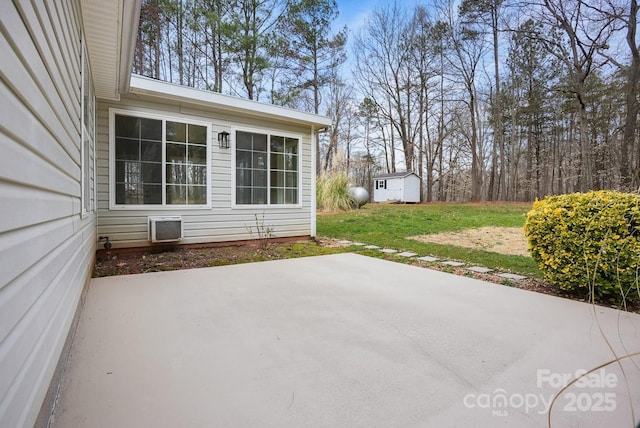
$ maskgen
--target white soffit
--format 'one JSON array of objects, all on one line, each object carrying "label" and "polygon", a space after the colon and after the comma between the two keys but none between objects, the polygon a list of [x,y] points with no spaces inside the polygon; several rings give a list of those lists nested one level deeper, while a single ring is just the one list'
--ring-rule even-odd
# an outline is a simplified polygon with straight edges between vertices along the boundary
[{"label": "white soffit", "polygon": [[131,66],[135,45],[140,8],[140,0],[81,0],[85,36],[95,88],[96,97],[117,100],[128,88]]},{"label": "white soffit", "polygon": [[213,109],[238,113],[251,116],[313,126],[317,128],[325,128],[332,125],[332,120],[328,117],[300,111],[275,105],[258,102],[241,98],[179,85],[161,81],[136,75],[131,75],[129,93],[165,99],[173,100],[187,104],[194,104]]}]

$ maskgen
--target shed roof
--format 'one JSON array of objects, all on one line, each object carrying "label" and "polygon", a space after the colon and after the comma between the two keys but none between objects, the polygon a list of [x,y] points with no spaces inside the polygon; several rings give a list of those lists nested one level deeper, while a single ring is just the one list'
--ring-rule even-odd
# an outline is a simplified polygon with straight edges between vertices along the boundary
[{"label": "shed roof", "polygon": [[377,175],[372,178],[376,179],[380,179],[397,178],[404,178],[408,176],[413,175],[419,178],[420,178],[416,173],[412,172],[408,172],[404,171],[406,172],[400,172],[383,174]]}]

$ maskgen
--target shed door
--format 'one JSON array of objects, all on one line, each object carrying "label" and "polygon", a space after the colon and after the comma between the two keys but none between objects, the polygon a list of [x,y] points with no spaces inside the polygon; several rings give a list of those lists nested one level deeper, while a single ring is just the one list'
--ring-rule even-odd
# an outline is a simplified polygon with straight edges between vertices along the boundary
[{"label": "shed door", "polygon": [[403,179],[393,179],[388,181],[388,200],[403,200]]}]

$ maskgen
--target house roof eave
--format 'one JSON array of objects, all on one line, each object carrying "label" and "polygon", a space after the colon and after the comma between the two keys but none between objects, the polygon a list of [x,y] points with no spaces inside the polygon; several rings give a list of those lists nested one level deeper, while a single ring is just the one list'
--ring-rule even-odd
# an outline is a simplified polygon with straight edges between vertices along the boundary
[{"label": "house roof eave", "polygon": [[161,81],[132,74],[129,93],[164,99],[168,99],[189,104],[199,105],[204,107],[249,115],[266,119],[278,120],[312,127],[316,130],[321,130],[332,126],[332,119],[328,117],[246,99],[198,89]]},{"label": "house roof eave", "polygon": [[133,62],[141,4],[141,0],[81,0],[81,8],[85,42],[91,67],[96,97],[111,100],[119,100],[121,94],[126,93],[129,86],[130,72]]}]

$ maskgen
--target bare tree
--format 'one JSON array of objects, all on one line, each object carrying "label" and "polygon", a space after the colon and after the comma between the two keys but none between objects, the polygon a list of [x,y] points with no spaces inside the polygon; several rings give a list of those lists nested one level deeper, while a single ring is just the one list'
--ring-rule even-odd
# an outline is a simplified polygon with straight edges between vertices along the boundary
[{"label": "bare tree", "polygon": [[136,48],[133,64],[133,72],[159,79],[160,75],[162,35],[162,25],[164,18],[162,10],[159,4],[158,0],[146,0],[142,2],[141,7]]},{"label": "bare tree", "polygon": [[612,17],[593,16],[595,10],[580,0],[540,0],[542,1],[526,4],[532,11],[534,17],[549,27],[558,29],[564,37],[555,38],[539,37],[547,50],[563,64],[567,73],[566,84],[558,88],[574,97],[578,114],[578,140],[580,144],[580,171],[579,188],[583,191],[591,190],[593,183],[593,165],[592,152],[588,132],[588,119],[586,97],[586,82],[591,73],[602,64],[598,62],[598,52],[608,46],[609,39],[614,31],[613,21]]},{"label": "bare tree", "polygon": [[464,100],[468,110],[469,133],[465,132],[467,136],[470,148],[471,164],[470,170],[471,192],[471,201],[480,201],[483,196],[483,184],[484,166],[482,142],[478,134],[479,127],[478,114],[477,74],[485,49],[485,42],[476,33],[467,31],[460,18],[454,11],[453,1],[450,1],[442,11],[447,21],[447,39],[452,50],[452,54],[447,56],[450,68],[456,73],[452,77],[460,83],[466,96]]},{"label": "bare tree", "polygon": [[411,59],[415,76],[412,80],[414,81],[414,96],[416,120],[413,121],[415,129],[414,138],[417,142],[417,170],[422,177],[423,193],[426,201],[433,201],[436,161],[442,156],[442,146],[444,135],[444,104],[445,100],[444,89],[444,62],[446,26],[441,22],[434,19],[429,13],[426,8],[418,6],[414,11],[407,37],[411,39],[412,52]]},{"label": "bare tree", "polygon": [[637,0],[631,0],[629,3],[629,12],[627,16],[626,24],[627,30],[626,39],[631,55],[631,63],[628,68],[627,72],[626,103],[626,116],[625,121],[621,159],[621,172],[624,187],[636,189],[640,186],[640,156],[636,147],[635,141],[637,130],[638,116],[640,112],[640,106],[638,102],[638,87],[640,80],[640,47],[637,43],[637,23],[639,7]]},{"label": "bare tree", "polygon": [[327,171],[330,167],[333,159],[337,152],[339,145],[341,135],[343,135],[343,130],[346,125],[345,123],[352,98],[353,89],[345,84],[340,77],[338,66],[333,71],[329,86],[329,96],[330,100],[327,114],[333,119],[333,125],[329,133],[329,141],[325,153],[322,171]]},{"label": "bare tree", "polygon": [[493,135],[491,170],[488,192],[488,196],[490,200],[504,197],[506,182],[505,168],[506,164],[503,126],[502,121],[503,117],[500,71],[499,48],[499,23],[505,0],[463,0],[460,6],[461,19],[464,20],[464,30],[478,37],[485,32],[484,27],[488,27],[492,40],[494,75],[494,90],[491,98],[492,104],[492,116],[494,124]]},{"label": "bare tree", "polygon": [[[378,112],[388,120],[393,129],[388,140],[393,143],[395,136],[399,136],[402,146],[405,166],[408,171],[414,171],[416,158],[414,142],[415,131],[412,127],[413,101],[413,93],[411,57],[411,45],[405,34],[408,22],[406,12],[396,4],[373,11],[364,33],[355,38],[354,44],[356,68],[354,71],[360,91],[375,104]],[[394,148],[390,147],[391,155],[394,156]],[[392,162],[391,168],[395,168],[395,162]]]},{"label": "bare tree", "polygon": [[613,55],[601,52],[610,61],[617,66],[626,77],[625,98],[625,116],[619,161],[619,169],[623,188],[627,190],[636,190],[640,184],[640,157],[636,143],[638,116],[640,112],[640,105],[638,101],[638,93],[640,81],[640,46],[637,40],[638,13],[640,9],[637,0],[609,0],[603,9],[597,9],[599,14],[611,17],[617,21],[622,29],[626,29],[625,39],[630,55],[630,61],[627,65]]}]

